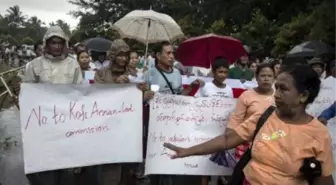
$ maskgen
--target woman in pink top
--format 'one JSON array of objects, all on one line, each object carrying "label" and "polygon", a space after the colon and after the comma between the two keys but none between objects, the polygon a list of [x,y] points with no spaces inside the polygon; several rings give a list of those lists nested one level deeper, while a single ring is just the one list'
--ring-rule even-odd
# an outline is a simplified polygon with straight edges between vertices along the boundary
[{"label": "woman in pink top", "polygon": [[[311,180],[311,185],[334,185],[332,174],[334,166],[333,160],[331,139],[327,127],[306,112],[306,107],[313,102],[319,93],[321,81],[315,72],[308,65],[301,65],[290,69],[286,69],[280,72],[275,85],[276,89],[275,96],[276,109],[266,121],[257,134],[253,142],[251,159],[245,167],[244,172],[246,179],[253,185],[308,185],[307,176],[302,173],[300,169],[306,159],[313,158],[318,161],[317,165],[309,165],[312,170],[316,167],[320,174]],[[259,118],[252,116],[248,120],[240,124],[233,129],[227,129],[226,133],[207,142],[188,148],[179,147],[165,142],[164,146],[176,152],[172,158],[178,158],[199,155],[204,155],[233,148],[247,141],[251,142],[254,132],[256,128],[256,124]]]},{"label": "woman in pink top", "polygon": [[[271,64],[265,63],[267,64],[262,64],[257,67],[256,74],[256,79],[258,83],[258,87],[244,92],[239,98],[235,109],[231,115],[228,125],[228,128],[233,129],[239,125],[252,116],[256,116],[262,113],[270,106],[274,104],[274,97],[273,99],[274,90],[272,86],[274,82],[275,76],[274,70]],[[235,158],[238,162],[242,156],[249,146],[248,142],[237,147],[235,153]]]}]

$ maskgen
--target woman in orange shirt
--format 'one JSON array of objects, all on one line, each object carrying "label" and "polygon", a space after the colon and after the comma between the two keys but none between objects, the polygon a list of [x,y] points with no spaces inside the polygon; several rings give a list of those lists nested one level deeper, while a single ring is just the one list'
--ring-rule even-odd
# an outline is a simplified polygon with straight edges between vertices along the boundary
[{"label": "woman in orange shirt", "polygon": [[[319,93],[321,81],[315,72],[308,65],[302,65],[289,69],[285,69],[279,73],[275,86],[276,88],[275,96],[276,109],[266,121],[257,134],[253,142],[251,159],[244,169],[245,178],[253,185],[307,185],[308,183],[304,176],[300,171],[305,159],[313,157],[321,164],[321,176],[315,178],[312,185],[335,185],[332,178],[333,166],[333,160],[331,139],[327,127],[306,112],[307,105],[312,103]],[[176,152],[173,158],[178,158],[196,155],[203,155],[233,148],[247,141],[251,141],[259,118],[253,116],[243,123],[237,126],[233,129],[227,129],[226,133],[202,144],[187,148],[178,147],[168,143],[163,144],[168,148]]]},{"label": "woman in orange shirt", "polygon": [[[274,104],[274,100],[273,96],[274,94],[274,90],[271,86],[274,84],[275,74],[274,69],[272,65],[268,63],[265,63],[258,66],[255,73],[256,74],[256,78],[258,85],[256,88],[243,92],[239,98],[238,98],[235,110],[232,112],[227,128],[233,129],[239,125],[252,116],[257,116],[264,112],[268,107]],[[234,157],[236,161],[239,161],[243,154],[249,147],[249,142],[244,143],[244,144],[237,146]],[[225,152],[220,152],[211,158],[211,160],[219,164],[220,164],[220,160],[225,160]],[[248,181],[243,184],[248,185]],[[228,161],[227,164],[231,164]]]},{"label": "woman in orange shirt", "polygon": [[[256,79],[258,83],[258,87],[244,92],[238,99],[235,109],[231,115],[227,128],[233,129],[243,123],[244,121],[253,116],[257,116],[264,112],[268,107],[274,104],[274,100],[273,96],[274,94],[274,90],[272,87],[275,77],[275,73],[273,68],[271,64],[266,63],[258,66],[256,72]],[[236,148],[235,155],[235,159],[238,161],[249,146],[248,142],[244,143]]]}]

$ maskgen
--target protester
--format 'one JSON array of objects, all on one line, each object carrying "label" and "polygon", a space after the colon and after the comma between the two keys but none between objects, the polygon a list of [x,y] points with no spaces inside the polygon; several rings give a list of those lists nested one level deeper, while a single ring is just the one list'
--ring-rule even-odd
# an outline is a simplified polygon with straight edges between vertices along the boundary
[{"label": "protester", "polygon": [[326,73],[326,78],[333,77],[331,78],[336,78],[336,70],[335,66],[336,62],[334,59],[333,61],[329,61],[327,64],[326,70],[327,74]]},{"label": "protester", "polygon": [[76,57],[80,67],[83,73],[86,71],[96,70],[94,69],[96,69],[94,63],[92,63],[88,52],[84,50],[77,52],[77,57]]},{"label": "protester", "polygon": [[171,43],[167,42],[161,42],[158,48],[156,48],[156,57],[155,61],[156,65],[155,67],[148,70],[144,75],[145,81],[152,85],[157,85],[160,87],[159,90],[160,93],[169,94],[175,94],[188,95],[192,90],[194,88],[199,85],[200,81],[196,80],[187,88],[183,90],[182,83],[182,77],[180,73],[177,69],[173,67],[174,62],[175,62],[174,58],[173,49]]},{"label": "protester", "polygon": [[229,72],[229,78],[233,79],[237,79],[251,81],[253,77],[253,73],[248,67],[248,65],[249,61],[248,56],[243,56],[236,62],[236,66],[230,69]]},{"label": "protester", "polygon": [[[204,85],[204,82],[201,82],[200,87],[196,94],[195,93],[195,97],[210,97],[229,98],[234,98],[233,95],[233,91],[231,87],[229,85],[225,84],[225,80],[227,79],[229,69],[229,65],[225,59],[221,57],[217,57],[212,63],[212,73],[214,77],[213,81],[211,82],[206,82]],[[204,179],[207,177],[203,177],[203,184],[207,184],[208,179]]]},{"label": "protester", "polygon": [[[256,74],[256,80],[258,84],[256,88],[243,92],[238,99],[235,110],[233,111],[229,120],[227,128],[233,129],[248,120],[252,117],[260,115],[263,112],[270,106],[274,104],[274,100],[273,96],[274,94],[274,90],[272,87],[275,77],[275,73],[272,65],[268,63],[263,63],[265,64],[261,64],[257,67]],[[243,154],[249,147],[249,143],[248,142],[241,145],[237,146],[235,153],[235,160],[239,161]],[[246,181],[245,184],[249,184]]]},{"label": "protester", "polygon": [[130,74],[131,75],[135,77],[142,77],[144,72],[148,69],[145,67],[137,68],[140,66],[138,65],[140,62],[139,57],[137,53],[138,52],[133,51],[131,52],[130,53],[130,61],[127,67],[127,70]]},{"label": "protester", "polygon": [[321,59],[321,58],[316,57],[312,59],[308,62],[308,63],[312,69],[316,72],[321,79],[323,78],[322,74],[324,73],[325,69],[325,64]]},{"label": "protester", "polygon": [[252,60],[249,64],[248,68],[253,72],[253,76],[252,81],[255,81],[256,79],[256,70],[258,65],[257,62],[253,61]]},{"label": "protester", "polygon": [[334,102],[331,106],[324,110],[318,117],[319,121],[323,122],[322,123],[326,125],[330,119],[334,118],[335,116],[336,102]]},{"label": "protester", "polygon": [[[127,74],[126,67],[128,65],[129,53],[130,50],[128,45],[122,40],[115,40],[112,44],[108,55],[111,62],[109,66],[104,67],[98,70],[95,75],[95,83],[100,84],[113,84],[118,83],[120,84],[129,82]],[[100,181],[102,182],[101,185],[126,185],[130,173],[126,167],[126,165],[116,163],[112,164],[101,165],[101,170],[98,175],[101,177]],[[95,62],[101,64],[101,61],[107,61],[104,57],[100,57],[100,61]]]},{"label": "protester", "polygon": [[[109,66],[102,68],[98,70],[95,76],[95,82],[98,83],[108,83],[106,84],[115,83],[129,83],[128,74],[126,68],[129,62],[129,54],[130,50],[128,45],[123,41],[123,40],[119,39],[114,41],[108,54],[109,58],[111,62]],[[109,60],[104,60],[107,61]]]},{"label": "protester", "polygon": [[34,50],[36,57],[38,57],[42,56],[43,52],[43,42],[41,41],[39,41],[35,43],[34,46]]},{"label": "protester", "polygon": [[[334,167],[333,159],[331,138],[326,127],[306,112],[307,105],[313,102],[319,93],[321,81],[315,72],[308,66],[296,66],[291,69],[285,69],[279,73],[276,83],[276,90],[275,94],[276,110],[268,118],[255,137],[252,147],[252,154],[250,160],[244,169],[245,176],[252,185],[273,184],[300,185],[307,184],[307,174],[311,174],[313,185],[333,185],[334,183],[331,175]],[[251,142],[252,136],[256,128],[256,123],[260,117],[253,116],[243,123],[238,125],[232,129],[227,129],[226,133],[207,142],[192,147],[186,148],[179,147],[169,143],[165,143],[164,146],[176,152],[172,159],[198,155],[205,155],[235,147],[247,141]],[[311,157],[316,160],[315,166],[310,167],[305,173],[300,172],[301,167],[306,167],[303,162]],[[321,175],[313,176],[320,171]]]},{"label": "protester", "polygon": [[212,64],[212,73],[214,74],[214,78],[212,82],[208,82],[202,85],[201,83],[201,86],[198,91],[195,95],[197,97],[212,97],[229,98],[233,98],[233,91],[231,87],[226,84],[225,83],[226,77],[227,79],[229,69],[229,65],[225,59],[220,57],[220,58],[215,59]]},{"label": "protester", "polygon": [[[61,28],[57,26],[51,26],[47,31],[43,39],[44,53],[39,57],[30,62],[26,70],[24,78],[24,82],[29,83],[40,83],[63,84],[73,84],[81,83],[83,78],[81,72],[80,68],[77,62],[71,57],[69,57],[67,52],[68,38]],[[68,170],[56,170],[52,171],[42,172],[30,174],[27,175],[31,185],[58,185],[59,182],[63,185],[72,184],[67,180],[72,178],[72,173],[69,173]],[[65,180],[66,182],[61,181]]]},{"label": "protester", "polygon": [[[121,39],[117,39],[111,44],[111,48],[108,54],[109,58],[111,62],[110,66],[101,69],[96,72],[95,79],[95,83],[102,84],[123,84],[131,82],[128,77],[129,73],[127,70],[127,67],[129,63],[130,49],[128,45]],[[130,164],[126,164],[122,163],[123,164],[110,164],[102,165],[100,174],[102,185],[134,185],[136,179],[132,176],[131,169],[134,167]],[[144,86],[138,85],[139,89],[149,88],[145,84]]]},{"label": "protester", "polygon": [[281,65],[280,61],[276,60],[275,60],[270,63],[272,64],[275,74],[275,79],[277,77],[281,67]]},{"label": "protester", "polygon": [[[188,95],[191,91],[194,88],[200,84],[199,80],[194,81],[189,88],[183,90],[182,83],[182,78],[180,72],[175,68],[173,66],[175,60],[174,59],[173,47],[171,43],[167,42],[161,42],[159,46],[155,49],[156,53],[156,57],[155,61],[156,65],[154,68],[150,68],[144,75],[144,78],[147,83],[151,85],[157,85],[160,93],[171,94],[175,94]],[[149,175],[151,185],[184,185],[189,184],[196,185],[200,185],[202,177],[198,176],[174,175]],[[153,92],[151,91],[145,91],[145,98],[153,98]]]},{"label": "protester", "polygon": [[81,83],[82,79],[81,71],[79,66],[77,62],[73,58],[68,56],[67,49],[67,45],[68,39],[67,37],[61,28],[57,26],[53,26],[48,29],[44,37],[44,51],[43,55],[33,60],[28,66],[26,70],[24,81],[27,83]]},{"label": "protester", "polygon": [[99,69],[107,67],[110,65],[110,61],[108,60],[106,52],[98,52],[92,51],[91,54],[92,58],[95,62],[94,63],[97,69]]}]

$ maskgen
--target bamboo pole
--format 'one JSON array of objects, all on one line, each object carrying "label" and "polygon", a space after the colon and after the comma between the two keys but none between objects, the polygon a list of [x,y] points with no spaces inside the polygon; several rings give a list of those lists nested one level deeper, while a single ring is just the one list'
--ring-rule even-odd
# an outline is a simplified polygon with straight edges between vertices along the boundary
[{"label": "bamboo pole", "polygon": [[17,71],[25,68],[25,66],[21,66],[21,67],[16,68],[2,72],[1,71],[0,76],[3,76],[13,72],[17,72]]},{"label": "bamboo pole", "polygon": [[18,100],[17,96],[13,94],[6,81],[4,78],[4,76],[10,74],[10,73],[14,73],[20,70],[25,68],[25,66],[21,66],[21,67],[16,68],[5,71],[0,73],[0,80],[5,88],[7,90],[3,92],[0,95],[0,97],[3,96],[8,93],[14,102],[15,106],[19,109],[20,109],[19,107]]}]

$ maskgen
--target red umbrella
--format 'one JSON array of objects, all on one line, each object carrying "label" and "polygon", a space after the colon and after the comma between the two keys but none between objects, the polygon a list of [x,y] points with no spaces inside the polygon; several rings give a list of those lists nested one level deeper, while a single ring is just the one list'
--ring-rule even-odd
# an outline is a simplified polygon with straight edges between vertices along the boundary
[{"label": "red umbrella", "polygon": [[183,42],[178,48],[176,52],[176,57],[183,65],[188,66],[197,66],[201,67],[210,68],[213,60],[217,57],[224,57],[230,64],[235,62],[238,58],[247,54],[241,42],[240,41],[229,36],[223,36],[212,34],[207,34],[205,35],[191,38]]}]

